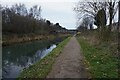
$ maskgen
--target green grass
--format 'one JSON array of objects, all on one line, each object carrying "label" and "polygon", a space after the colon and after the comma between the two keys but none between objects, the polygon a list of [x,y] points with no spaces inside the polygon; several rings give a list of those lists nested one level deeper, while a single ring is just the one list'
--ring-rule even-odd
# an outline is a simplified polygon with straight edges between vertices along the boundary
[{"label": "green grass", "polygon": [[81,37],[77,37],[77,39],[79,42],[81,46],[84,57],[85,55],[86,62],[85,62],[88,67],[89,70],[92,78],[118,78],[118,68],[117,64],[118,66],[118,61],[117,57],[116,57],[112,54],[112,50],[111,49],[113,48],[109,48],[108,44],[104,44],[104,43],[100,45],[94,46],[89,44],[89,42]]},{"label": "green grass", "polygon": [[49,53],[46,57],[39,61],[35,64],[31,66],[27,69],[23,70],[24,71],[20,74],[19,78],[45,78],[48,74],[52,68],[52,66],[57,56],[59,56],[59,55],[63,49],[64,47],[70,39],[70,37],[69,37],[63,41],[59,44],[58,45],[53,51]]}]

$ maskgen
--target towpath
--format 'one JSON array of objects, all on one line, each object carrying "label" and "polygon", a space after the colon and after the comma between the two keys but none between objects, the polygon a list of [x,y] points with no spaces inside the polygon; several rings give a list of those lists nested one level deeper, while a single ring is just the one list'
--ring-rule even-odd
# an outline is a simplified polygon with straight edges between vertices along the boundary
[{"label": "towpath", "polygon": [[60,56],[56,58],[55,62],[52,67],[52,69],[48,75],[47,78],[88,78],[89,76],[87,69],[85,68],[84,61],[83,63],[84,58],[80,50],[80,46],[78,42],[74,36],[73,36],[64,48],[60,55],[58,55]]}]

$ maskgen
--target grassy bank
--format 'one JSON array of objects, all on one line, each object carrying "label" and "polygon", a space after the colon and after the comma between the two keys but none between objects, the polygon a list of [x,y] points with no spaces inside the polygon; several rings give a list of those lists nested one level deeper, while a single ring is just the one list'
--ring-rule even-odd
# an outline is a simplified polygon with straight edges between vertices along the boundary
[{"label": "grassy bank", "polygon": [[21,73],[19,78],[45,78],[48,74],[49,73],[56,58],[57,57],[58,57],[61,52],[62,51],[64,47],[70,39],[70,37],[69,37],[60,43],[58,45],[53,51],[49,53],[46,57],[39,61],[35,64],[31,66],[27,69],[23,70],[23,72]]},{"label": "grassy bank", "polygon": [[3,35],[2,38],[3,38],[2,41],[2,45],[4,46],[11,45],[15,44],[28,42],[38,40],[52,40],[58,37],[59,38],[70,36],[70,34],[58,34],[52,35],[54,34],[46,35],[42,35],[32,34],[28,34],[20,35],[13,34],[9,35]]},{"label": "grassy bank", "polygon": [[84,54],[86,60],[85,62],[88,67],[89,72],[90,71],[92,78],[118,78],[118,61],[116,53],[115,55],[114,52],[116,52],[116,46],[110,46],[110,44],[108,43],[104,43],[104,42],[98,45],[91,45],[89,41],[85,39],[87,38],[78,36],[77,38],[81,46],[83,54]]}]

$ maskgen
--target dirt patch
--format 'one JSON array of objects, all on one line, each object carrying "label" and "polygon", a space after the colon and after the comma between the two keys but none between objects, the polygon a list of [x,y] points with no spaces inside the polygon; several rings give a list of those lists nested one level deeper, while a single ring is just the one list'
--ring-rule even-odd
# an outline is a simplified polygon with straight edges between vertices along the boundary
[{"label": "dirt patch", "polygon": [[75,37],[72,37],[71,39],[65,47],[63,51],[62,52],[59,57],[57,57],[55,62],[50,73],[48,74],[47,78],[89,78],[89,75],[84,65],[83,60],[84,59],[83,56],[80,51],[80,47],[78,42],[77,41]]}]

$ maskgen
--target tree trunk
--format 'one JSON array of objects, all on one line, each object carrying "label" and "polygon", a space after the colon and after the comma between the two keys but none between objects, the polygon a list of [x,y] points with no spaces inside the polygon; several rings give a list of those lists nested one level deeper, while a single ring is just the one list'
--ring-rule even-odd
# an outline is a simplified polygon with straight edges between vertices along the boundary
[{"label": "tree trunk", "polygon": [[112,15],[110,15],[109,26],[109,31],[111,31],[112,27]]},{"label": "tree trunk", "polygon": [[113,16],[112,18],[113,14],[113,10],[112,3],[111,1],[109,4],[110,5],[109,8],[109,16],[110,14],[109,23],[109,28],[108,28],[110,32],[112,28],[112,20]]},{"label": "tree trunk", "polygon": [[119,14],[118,17],[119,17],[118,20],[118,29],[119,31],[120,21],[120,2],[119,0],[118,5],[119,8],[118,13]]}]

